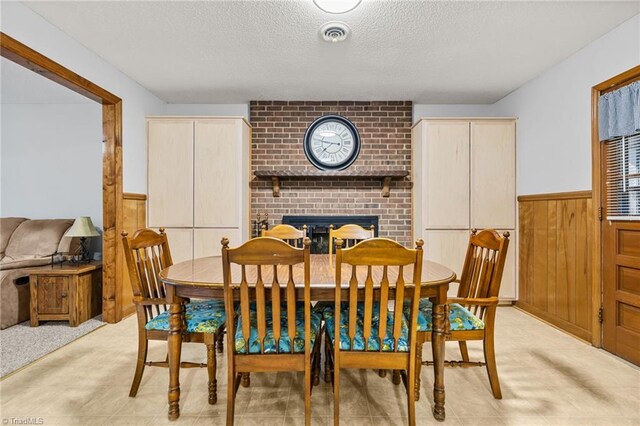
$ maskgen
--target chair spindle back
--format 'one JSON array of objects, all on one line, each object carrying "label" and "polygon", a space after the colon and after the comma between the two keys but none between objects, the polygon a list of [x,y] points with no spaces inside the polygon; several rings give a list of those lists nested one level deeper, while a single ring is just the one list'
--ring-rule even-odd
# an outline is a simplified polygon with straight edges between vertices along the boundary
[{"label": "chair spindle back", "polygon": [[[343,240],[336,239],[336,275],[335,312],[336,336],[339,336],[342,274],[344,268],[350,276],[348,283],[348,303],[349,309],[348,332],[351,348],[353,348],[358,319],[357,314],[358,303],[363,302],[363,324],[364,350],[368,351],[368,343],[372,333],[373,316],[377,313],[379,317],[377,334],[379,341],[379,351],[383,351],[383,340],[387,333],[387,310],[393,311],[393,352],[398,352],[398,341],[401,336],[404,303],[409,298],[411,305],[411,322],[409,343],[415,339],[422,271],[423,241],[418,239],[416,249],[408,249],[393,240],[382,238],[372,238],[362,241],[349,249],[342,249]],[[410,282],[405,281],[406,267],[412,267]],[[376,301],[378,312],[374,312]]]},{"label": "chair spindle back", "polygon": [[287,224],[275,225],[272,229],[266,229],[266,225],[262,225],[261,230],[261,237],[271,237],[283,240],[294,247],[302,248],[304,239],[307,237],[307,225],[304,225],[301,231],[292,226]]},{"label": "chair spindle back", "polygon": [[[232,249],[228,247],[229,242],[227,238],[222,239],[222,252],[225,306],[227,318],[227,332],[229,336],[229,350],[233,350],[236,331],[236,315],[235,302],[239,300],[240,312],[242,320],[240,325],[247,355],[249,351],[249,342],[251,326],[251,305],[255,305],[256,318],[254,326],[257,330],[261,355],[265,350],[265,342],[268,315],[272,318],[276,352],[280,351],[280,340],[283,336],[280,320],[284,301],[287,314],[287,332],[290,342],[290,352],[294,352],[294,338],[300,338],[304,336],[296,336],[296,294],[295,287],[296,279],[304,281],[305,320],[305,339],[309,342],[310,323],[310,239],[304,238],[304,248],[295,248],[280,239],[269,237],[260,237],[248,241],[239,247]],[[240,283],[234,282],[232,275],[232,263],[240,266]],[[305,345],[305,353],[310,351],[309,345]],[[299,264],[303,264],[302,277],[300,271]],[[271,313],[267,312],[270,307]],[[269,287],[264,285],[270,283]]]},{"label": "chair spindle back", "polygon": [[[509,232],[505,232],[502,237],[494,230],[483,230],[479,232],[473,228],[466,255],[457,296],[466,299],[498,297],[509,243]],[[464,306],[481,319],[485,317],[486,307],[464,302]]]},{"label": "chair spindle back", "polygon": [[333,245],[335,239],[340,238],[343,242],[343,248],[351,247],[359,242],[367,239],[374,238],[375,234],[375,227],[372,223],[368,230],[359,225],[355,224],[347,224],[337,229],[334,229],[334,225],[330,225],[329,236],[329,255],[334,253]]},{"label": "chair spindle back", "polygon": [[173,264],[169,247],[168,240],[163,228],[160,228],[160,234],[150,229],[142,229],[135,232],[133,237],[129,237],[127,232],[122,232],[122,238],[124,249],[124,254],[131,283],[135,303],[145,312],[145,323],[161,313],[167,310],[165,287],[158,277],[161,270]]}]

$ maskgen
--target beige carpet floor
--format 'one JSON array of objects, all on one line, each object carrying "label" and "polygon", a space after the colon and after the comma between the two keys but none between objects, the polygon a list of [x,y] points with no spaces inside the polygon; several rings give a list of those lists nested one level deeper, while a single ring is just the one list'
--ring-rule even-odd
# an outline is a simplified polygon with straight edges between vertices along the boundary
[{"label": "beige carpet floor", "polygon": [[70,327],[67,321],[42,321],[38,327],[31,327],[29,321],[24,322],[0,331],[0,378],[46,355],[100,327],[106,324],[101,321],[100,315],[75,327]]}]

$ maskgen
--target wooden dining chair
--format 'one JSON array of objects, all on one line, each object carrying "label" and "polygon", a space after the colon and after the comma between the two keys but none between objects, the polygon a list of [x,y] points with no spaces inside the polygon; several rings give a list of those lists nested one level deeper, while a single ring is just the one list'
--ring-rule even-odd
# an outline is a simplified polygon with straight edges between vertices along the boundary
[{"label": "wooden dining chair", "polygon": [[[333,373],[334,411],[334,424],[339,425],[340,379],[340,370],[344,368],[373,369],[393,369],[403,371],[406,380],[409,424],[416,425],[415,404],[416,344],[417,322],[422,270],[423,242],[418,239],[416,249],[408,249],[396,242],[385,238],[373,238],[361,242],[348,249],[342,249],[342,239],[336,239],[335,302],[333,310],[324,309],[325,331],[329,349],[327,353]],[[411,306],[409,318],[405,318],[402,307],[406,302]],[[345,281],[349,287],[343,287],[343,272],[347,275]],[[347,295],[343,303],[341,293],[347,289]]]},{"label": "wooden dining chair", "polygon": [[344,248],[350,247],[360,241],[375,237],[374,232],[375,228],[373,224],[368,229],[356,224],[347,224],[335,230],[334,225],[330,225],[329,234],[329,254],[333,255],[334,251],[333,247],[335,238],[339,238],[343,240]]},{"label": "wooden dining chair", "polygon": [[[167,340],[169,328],[169,313],[166,302],[165,288],[158,275],[161,270],[173,264],[165,230],[161,227],[159,234],[148,228],[139,230],[130,238],[127,232],[122,232],[122,241],[124,248],[124,255],[132,287],[138,323],[138,354],[136,368],[129,396],[135,398],[146,366],[168,367],[168,360],[157,362],[147,360],[148,340]],[[214,345],[218,342],[218,353],[223,351],[222,343],[225,325],[224,301],[203,300],[189,302],[184,306],[186,321],[182,341],[204,343],[207,349],[207,364],[182,362],[180,367],[208,367],[208,403],[215,404],[217,400],[216,359]]]},{"label": "wooden dining chair", "polygon": [[[231,249],[227,238],[222,238],[222,256],[225,306],[228,323],[227,333],[228,339],[227,425],[233,425],[235,400],[243,373],[255,372],[304,371],[305,424],[310,425],[310,402],[312,383],[312,368],[319,353],[322,316],[312,311],[310,296],[310,239],[304,238],[304,248],[296,248],[279,239],[271,237],[260,237],[248,241],[239,247]],[[296,298],[296,280],[304,283],[303,298],[299,303]]]},{"label": "wooden dining chair", "polygon": [[286,224],[279,224],[270,229],[266,229],[266,225],[262,225],[261,230],[261,237],[271,237],[283,240],[295,247],[299,248],[303,247],[303,241],[306,236],[307,238],[307,226],[303,225],[302,231],[290,225]]},{"label": "wooden dining chair", "polygon": [[[486,366],[491,388],[494,398],[502,399],[495,358],[494,337],[495,317],[499,293],[509,241],[509,231],[500,236],[495,230],[483,230],[479,232],[473,228],[471,234],[463,268],[456,298],[452,298],[447,301],[448,321],[450,332],[447,336],[447,340],[458,341],[462,359],[458,361],[445,361],[445,365],[462,367],[477,366]],[[420,311],[418,319],[417,349],[416,353],[418,370],[417,374],[418,380],[416,387],[416,401],[419,397],[419,387],[420,367],[422,363],[422,346],[424,342],[431,341],[432,323],[432,304],[427,298],[420,301]],[[470,362],[466,341],[482,340],[484,350],[484,362]],[[424,365],[433,365],[432,361],[426,361]]]}]

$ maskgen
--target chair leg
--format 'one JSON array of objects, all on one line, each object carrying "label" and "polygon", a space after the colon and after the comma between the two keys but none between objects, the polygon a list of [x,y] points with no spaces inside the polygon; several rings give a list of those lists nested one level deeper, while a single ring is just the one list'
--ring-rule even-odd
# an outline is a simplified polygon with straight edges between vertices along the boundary
[{"label": "chair leg", "polygon": [[129,397],[136,397],[141,381],[144,372],[146,359],[147,359],[148,343],[146,336],[146,333],[142,332],[143,333],[139,333],[138,342],[138,354],[135,373],[131,387]]},{"label": "chair leg", "polygon": [[420,397],[421,377],[422,357],[423,341],[419,339],[416,343],[415,368],[414,394],[414,400],[418,401]]},{"label": "chair leg", "polygon": [[223,353],[224,347],[224,332],[225,334],[224,328],[220,328],[216,337],[216,344],[217,352],[219,353]]},{"label": "chair leg", "polygon": [[333,379],[334,383],[333,384],[334,406],[334,420],[333,425],[339,425],[339,399],[340,401],[339,394],[340,388],[339,384],[340,382],[338,361],[334,359],[333,372]]},{"label": "chair leg", "polygon": [[399,385],[401,382],[401,377],[400,370],[393,370],[392,373],[392,383],[395,385]]},{"label": "chair leg", "polygon": [[[305,367],[305,379],[304,383],[305,403],[305,426],[310,426],[311,422],[310,418],[311,416],[311,398],[312,376],[312,368],[310,364]],[[309,361],[312,362],[312,360]]]},{"label": "chair leg", "polygon": [[462,359],[463,361],[468,362],[469,362],[469,358],[467,346],[466,341],[462,341],[462,340],[458,342]]},{"label": "chair leg", "polygon": [[[319,378],[321,366],[321,341],[316,340],[314,347],[313,346],[311,355],[312,367],[312,378],[313,386],[319,385]],[[320,331],[320,336],[324,336],[324,327],[322,327]]]},{"label": "chair leg", "polygon": [[242,387],[250,387],[250,373],[242,373],[241,383]]},{"label": "chair leg", "polygon": [[207,357],[208,383],[208,400],[209,404],[214,405],[217,401],[217,386],[216,371],[217,367],[215,349],[215,344],[207,344]]},{"label": "chair leg", "polygon": [[234,412],[236,389],[235,384],[237,384],[235,380],[236,374],[234,367],[233,368],[232,355],[227,358],[229,358],[227,370],[228,374],[227,385],[227,407],[226,426],[233,426],[234,422]]},{"label": "chair leg", "polygon": [[417,359],[415,359],[413,369],[410,364],[407,380],[407,392],[408,414],[409,426],[415,426],[416,422],[415,401],[416,391],[415,391],[417,367]]},{"label": "chair leg", "polygon": [[493,333],[489,333],[485,331],[483,342],[486,367],[493,395],[495,399],[502,399],[502,396],[499,381],[495,357]]},{"label": "chair leg", "polygon": [[324,379],[326,383],[331,382],[333,373],[333,368],[331,362],[331,341],[328,334],[326,332],[324,336],[325,350],[325,372]]}]

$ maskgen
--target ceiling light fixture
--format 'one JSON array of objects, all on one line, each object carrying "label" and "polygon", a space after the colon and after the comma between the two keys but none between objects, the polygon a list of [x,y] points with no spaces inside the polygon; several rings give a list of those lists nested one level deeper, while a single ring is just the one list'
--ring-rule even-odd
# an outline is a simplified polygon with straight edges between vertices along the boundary
[{"label": "ceiling light fixture", "polygon": [[349,27],[345,24],[341,22],[330,22],[323,25],[320,30],[320,35],[325,41],[334,43],[341,42],[347,39],[350,33]]},{"label": "ceiling light fixture", "polygon": [[313,0],[317,7],[324,11],[328,13],[335,14],[340,14],[348,12],[354,9],[360,4],[361,0]]}]

